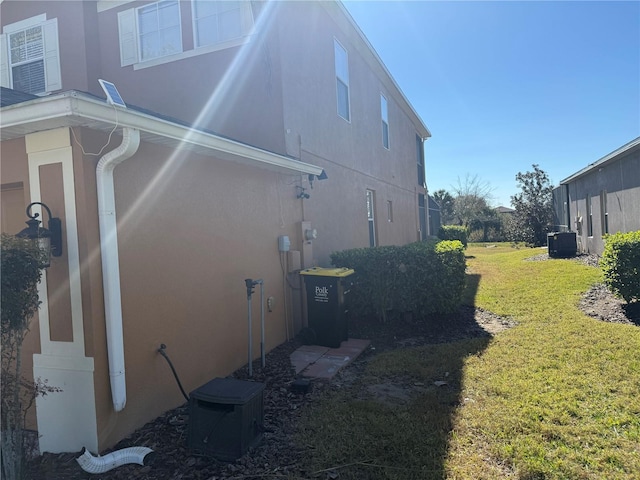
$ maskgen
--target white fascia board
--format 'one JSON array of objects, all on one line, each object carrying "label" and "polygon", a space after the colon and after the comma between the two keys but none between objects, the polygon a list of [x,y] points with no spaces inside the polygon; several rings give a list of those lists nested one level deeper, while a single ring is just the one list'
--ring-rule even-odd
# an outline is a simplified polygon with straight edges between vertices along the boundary
[{"label": "white fascia board", "polygon": [[35,131],[66,126],[86,126],[93,129],[92,123],[103,124],[103,128],[112,128],[116,123],[122,127],[128,127],[140,130],[144,140],[145,134],[170,140],[171,147],[208,151],[210,155],[229,161],[233,161],[284,172],[317,175],[322,174],[322,168],[239,142],[181,125],[130,109],[123,109],[111,106],[98,99],[87,97],[75,91],[58,94],[3,108],[0,121],[4,132],[9,135],[13,128],[22,128],[28,130],[32,125]]}]

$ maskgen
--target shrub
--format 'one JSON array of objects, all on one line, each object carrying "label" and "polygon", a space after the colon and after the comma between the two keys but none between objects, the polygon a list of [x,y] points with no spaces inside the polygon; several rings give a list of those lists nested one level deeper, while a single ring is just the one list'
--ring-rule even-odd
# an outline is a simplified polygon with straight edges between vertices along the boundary
[{"label": "shrub", "polygon": [[619,233],[605,236],[605,248],[600,262],[603,270],[604,278],[605,283],[614,294],[624,299],[628,303],[634,300],[640,300],[640,230],[627,233]]},{"label": "shrub", "polygon": [[21,353],[23,340],[28,332],[29,320],[36,313],[39,304],[37,287],[41,274],[40,266],[42,261],[41,252],[28,242],[10,235],[2,234],[1,279],[1,373],[2,406],[1,410],[1,455],[2,477],[11,480],[22,478],[24,435],[24,418],[26,410],[32,405],[36,396],[57,390],[39,381],[34,383],[22,377],[21,370]]},{"label": "shrub", "polygon": [[465,249],[468,243],[467,233],[467,229],[463,226],[453,225],[444,225],[440,227],[438,233],[438,237],[442,240],[459,240],[462,244]]},{"label": "shrub", "polygon": [[350,312],[354,315],[362,316],[375,315],[384,321],[390,311],[403,312],[411,311],[420,316],[436,313],[452,313],[459,307],[464,287],[466,266],[462,242],[456,241],[431,241],[414,243],[402,247],[392,246],[352,249],[333,253],[331,257],[332,263],[337,266],[355,269],[354,285],[348,298]]}]

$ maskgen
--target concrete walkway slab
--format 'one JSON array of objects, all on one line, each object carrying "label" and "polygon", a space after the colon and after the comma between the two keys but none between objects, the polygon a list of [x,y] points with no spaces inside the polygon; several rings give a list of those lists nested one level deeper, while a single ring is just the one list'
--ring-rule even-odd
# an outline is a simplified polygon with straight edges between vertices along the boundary
[{"label": "concrete walkway slab", "polygon": [[298,374],[308,366],[314,363],[324,355],[330,349],[328,347],[313,345],[309,346],[305,345],[305,346],[300,347],[290,355],[290,361],[295,370],[296,374]]},{"label": "concrete walkway slab", "polygon": [[302,346],[290,355],[291,362],[294,367],[297,374],[301,373],[305,377],[324,379],[331,379],[339,370],[347,365],[357,358],[365,349],[370,344],[370,340],[354,339],[349,339],[342,342],[339,348],[331,348],[320,346]]}]

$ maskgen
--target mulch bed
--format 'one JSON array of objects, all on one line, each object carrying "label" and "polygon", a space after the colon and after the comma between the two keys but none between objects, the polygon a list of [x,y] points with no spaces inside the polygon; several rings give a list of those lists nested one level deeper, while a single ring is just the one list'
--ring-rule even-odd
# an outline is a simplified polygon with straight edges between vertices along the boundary
[{"label": "mulch bed", "polygon": [[[207,457],[192,454],[187,447],[188,410],[187,404],[170,411],[150,422],[116,445],[112,450],[136,446],[147,446],[155,451],[145,457],[145,466],[127,464],[101,474],[90,474],[83,471],[75,460],[81,452],[58,454],[46,453],[30,461],[26,478],[49,480],[59,479],[82,480],[168,479],[195,480],[270,478],[293,476],[300,478],[318,478],[318,474],[304,470],[304,460],[310,453],[307,447],[296,443],[295,436],[297,421],[304,408],[321,400],[324,392],[341,386],[340,374],[331,382],[314,381],[309,394],[292,393],[291,385],[296,378],[288,356],[303,343],[297,338],[272,350],[266,357],[266,365],[263,370],[257,361],[253,367],[253,380],[265,383],[264,398],[264,433],[262,443],[234,462],[226,463]],[[512,321],[473,307],[462,307],[458,314],[434,318],[427,322],[416,321],[409,316],[392,317],[385,323],[370,319],[351,321],[350,337],[371,339],[371,346],[346,369],[361,369],[371,356],[389,349],[423,344],[448,342],[467,338],[492,335],[488,325],[506,328],[513,325]],[[239,379],[248,379],[248,371],[245,366],[230,376]]]},{"label": "mulch bed", "polygon": [[[295,434],[300,413],[315,402],[322,401],[323,393],[336,388],[354,372],[361,371],[368,360],[379,352],[402,347],[448,342],[491,335],[515,325],[514,321],[474,307],[463,306],[457,314],[432,318],[427,321],[418,321],[409,316],[392,317],[385,323],[370,319],[353,320],[350,324],[350,337],[371,340],[370,347],[331,382],[314,382],[309,394],[292,393],[291,385],[296,378],[288,356],[303,343],[298,339],[294,339],[272,350],[266,357],[266,366],[263,370],[257,361],[253,367],[253,380],[265,383],[264,398],[264,435],[261,443],[234,462],[226,463],[208,457],[193,455],[187,447],[188,410],[186,404],[168,412],[147,424],[116,445],[113,450],[134,446],[147,446],[155,451],[145,458],[145,466],[125,465],[102,474],[90,474],[83,471],[75,460],[82,452],[59,454],[44,454],[29,461],[26,479],[43,480],[127,480],[131,479],[160,480],[194,480],[292,478],[324,478],[326,473],[305,470],[305,458],[312,454],[308,446],[297,444]],[[630,307],[624,305],[602,286],[595,286],[585,294],[580,306],[587,314],[602,320],[640,324],[640,301]],[[248,379],[248,372],[246,366],[230,376],[239,379]],[[593,264],[593,258],[577,260]],[[538,255],[534,260],[546,260]]]}]

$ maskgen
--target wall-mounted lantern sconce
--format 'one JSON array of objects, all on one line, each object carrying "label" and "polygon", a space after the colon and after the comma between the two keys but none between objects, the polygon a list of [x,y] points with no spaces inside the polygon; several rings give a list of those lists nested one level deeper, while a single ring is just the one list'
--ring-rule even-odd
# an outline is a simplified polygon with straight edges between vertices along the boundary
[{"label": "wall-mounted lantern sconce", "polygon": [[313,188],[313,182],[315,179],[320,180],[324,180],[328,178],[327,174],[326,173],[324,169],[319,175],[310,174],[309,173],[308,178],[311,188]]},{"label": "wall-mounted lantern sconce", "polygon": [[296,186],[296,188],[298,191],[296,198],[301,199],[309,199],[310,197],[311,196],[307,193],[305,188],[300,186]]},{"label": "wall-mounted lantern sconce", "polygon": [[[47,205],[41,202],[33,202],[27,206],[26,213],[29,219],[26,223],[28,227],[19,232],[15,237],[24,238],[33,241],[44,254],[43,264],[43,268],[50,267],[50,256],[58,257],[62,255],[62,241],[61,220],[56,217],[52,217],[51,211]],[[35,205],[40,205],[46,210],[49,216],[48,229],[40,227],[41,221],[38,220],[39,213],[31,213],[31,208]]]}]

